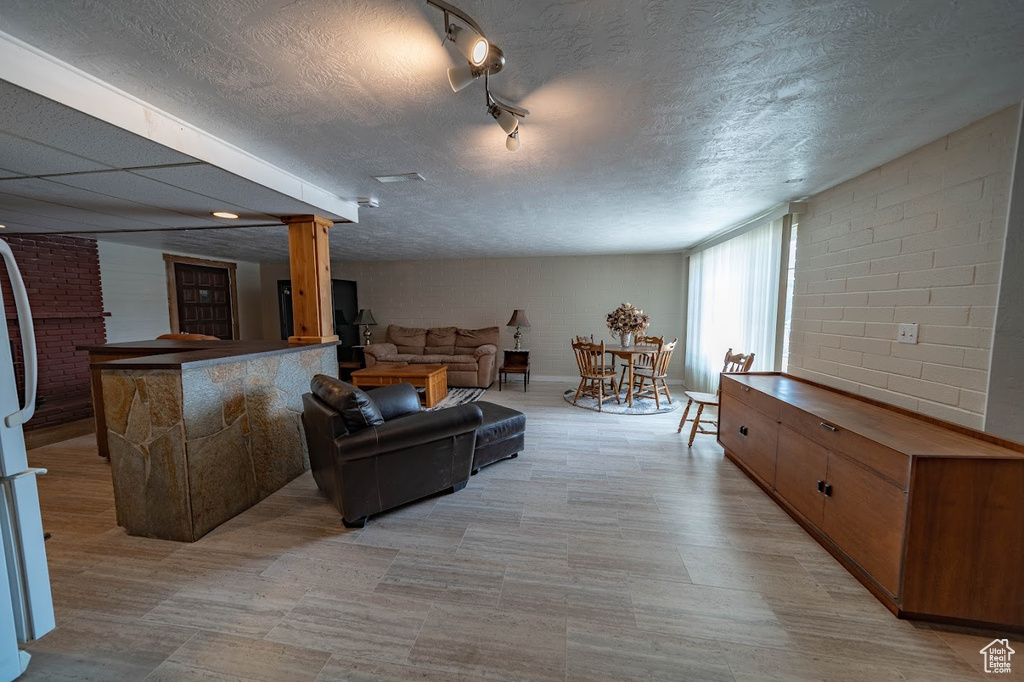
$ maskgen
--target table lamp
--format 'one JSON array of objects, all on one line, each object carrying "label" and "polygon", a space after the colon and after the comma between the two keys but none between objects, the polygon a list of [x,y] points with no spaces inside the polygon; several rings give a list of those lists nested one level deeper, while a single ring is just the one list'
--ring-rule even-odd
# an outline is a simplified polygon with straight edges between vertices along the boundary
[{"label": "table lamp", "polygon": [[363,345],[370,345],[371,333],[370,326],[375,326],[377,324],[370,309],[360,309],[357,315],[353,321],[353,324],[365,326],[364,332],[365,344]]},{"label": "table lamp", "polygon": [[522,350],[521,345],[521,339],[522,335],[520,329],[522,327],[529,328],[531,326],[524,310],[520,309],[515,309],[509,321],[506,326],[511,327],[515,327],[516,331],[514,335],[515,342],[515,346],[514,350]]}]

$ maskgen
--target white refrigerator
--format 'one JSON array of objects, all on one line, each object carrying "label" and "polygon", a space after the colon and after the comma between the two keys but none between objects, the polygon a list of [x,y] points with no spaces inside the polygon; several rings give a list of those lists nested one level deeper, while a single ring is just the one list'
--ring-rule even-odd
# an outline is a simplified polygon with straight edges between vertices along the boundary
[{"label": "white refrigerator", "polygon": [[54,628],[55,624],[36,479],[45,469],[29,468],[22,426],[34,413],[36,394],[37,365],[34,332],[26,289],[9,244],[0,238],[0,251],[12,288],[23,351],[25,404],[21,406],[8,333],[7,312],[0,298],[0,531],[4,561],[0,562],[0,681],[14,680],[23,673],[29,663],[29,653],[19,650],[18,644],[43,636]]}]

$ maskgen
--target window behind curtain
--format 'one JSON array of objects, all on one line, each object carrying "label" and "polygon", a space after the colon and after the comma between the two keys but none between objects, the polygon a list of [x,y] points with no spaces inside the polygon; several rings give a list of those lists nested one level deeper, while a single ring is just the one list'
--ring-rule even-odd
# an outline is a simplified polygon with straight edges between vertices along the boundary
[{"label": "window behind curtain", "polygon": [[689,390],[713,392],[717,389],[719,376],[727,349],[732,348],[734,352],[756,353],[752,371],[773,371],[778,310],[782,225],[781,218],[689,256],[689,271],[686,364],[686,385]]}]

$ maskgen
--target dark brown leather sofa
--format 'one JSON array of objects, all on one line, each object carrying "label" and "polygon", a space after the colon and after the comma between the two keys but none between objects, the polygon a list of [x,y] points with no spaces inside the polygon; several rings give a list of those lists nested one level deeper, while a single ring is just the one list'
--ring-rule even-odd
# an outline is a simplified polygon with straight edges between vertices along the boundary
[{"label": "dark brown leather sofa", "polygon": [[471,474],[477,430],[482,421],[482,410],[473,403],[431,412],[421,412],[416,390],[409,384],[401,383],[365,391],[326,375],[316,375],[311,383],[311,392],[303,395],[303,417],[312,473],[317,484],[339,510],[345,527],[362,527],[369,516],[439,492],[451,493],[464,488]]}]

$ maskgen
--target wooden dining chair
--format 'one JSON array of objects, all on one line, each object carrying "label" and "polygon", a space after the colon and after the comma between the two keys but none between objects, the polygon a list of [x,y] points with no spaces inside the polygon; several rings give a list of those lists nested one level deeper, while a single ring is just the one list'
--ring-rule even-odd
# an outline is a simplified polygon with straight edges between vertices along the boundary
[{"label": "wooden dining chair", "polygon": [[[606,356],[604,342],[598,344],[584,341],[575,341],[572,345],[577,362],[581,378],[572,404],[576,405],[580,396],[593,396],[597,401],[600,412],[604,401],[613,397],[620,403],[615,377],[615,370],[605,366]],[[609,391],[604,390],[607,383],[611,387]]]},{"label": "wooden dining chair", "polygon": [[[659,343],[659,351],[651,356],[647,356],[650,360],[650,366],[634,367],[634,396],[653,397],[656,404],[656,409],[660,409],[660,394],[664,393],[668,403],[672,404],[672,398],[667,385],[667,368],[679,339],[674,339],[668,343]],[[651,390],[644,392],[644,385],[649,380],[651,384]]]},{"label": "wooden dining chair", "polygon": [[[687,446],[691,447],[697,433],[717,435],[718,431],[717,413],[714,419],[701,419],[705,407],[718,407],[721,390],[720,384],[717,393],[708,393],[685,391],[688,401],[678,427],[677,433],[681,432],[686,421],[692,421],[687,419],[691,406],[696,403],[697,409]],[[725,358],[723,373],[744,373],[749,371],[754,358],[755,353],[743,354],[739,353],[733,354],[731,347],[727,352]],[[700,424],[713,425],[713,430],[703,428]]]},{"label": "wooden dining chair", "polygon": [[[646,336],[641,336],[634,339],[634,345],[639,346],[654,346],[659,352],[664,342],[664,337]],[[652,364],[652,355],[648,355],[644,354],[635,356],[633,364],[634,368],[634,379],[636,369],[641,368],[651,368]],[[619,381],[620,389],[627,385],[628,364],[624,363]]]}]

